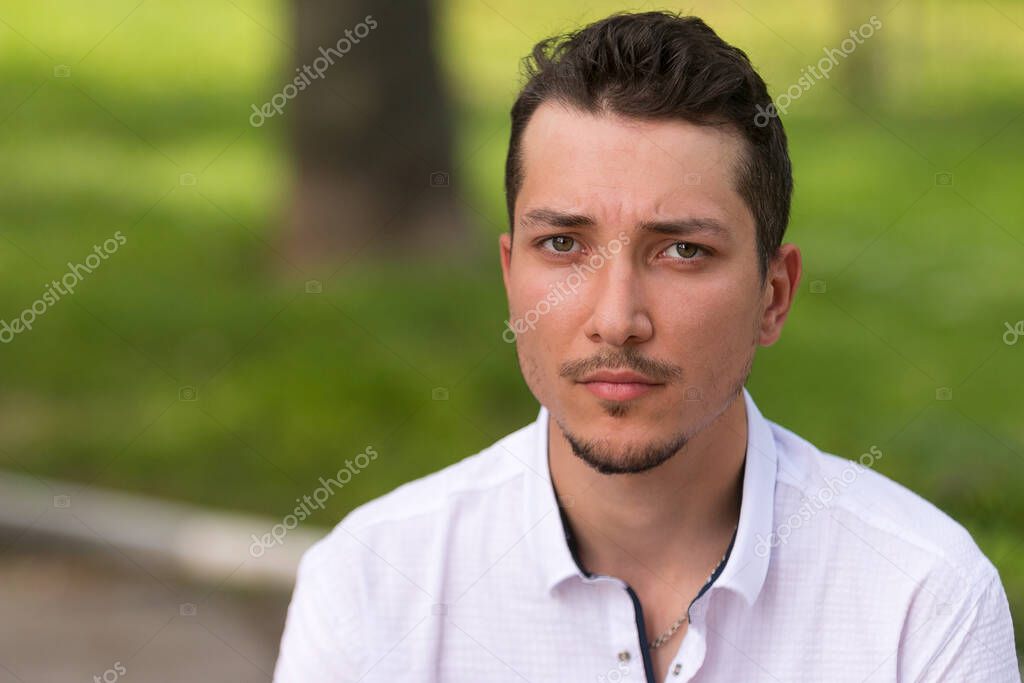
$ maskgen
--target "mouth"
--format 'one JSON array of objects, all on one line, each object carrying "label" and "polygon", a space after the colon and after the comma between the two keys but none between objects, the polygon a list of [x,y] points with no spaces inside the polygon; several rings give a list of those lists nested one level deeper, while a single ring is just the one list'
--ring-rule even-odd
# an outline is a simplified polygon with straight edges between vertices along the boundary
[{"label": "mouth", "polygon": [[623,372],[601,371],[590,375],[579,381],[589,392],[601,399],[615,401],[626,401],[635,399],[650,393],[664,385],[637,373],[629,372]]}]

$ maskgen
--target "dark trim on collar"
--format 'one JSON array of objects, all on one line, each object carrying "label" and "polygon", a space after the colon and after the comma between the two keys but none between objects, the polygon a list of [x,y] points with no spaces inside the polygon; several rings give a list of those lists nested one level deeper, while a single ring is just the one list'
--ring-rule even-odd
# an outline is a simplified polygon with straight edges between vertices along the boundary
[{"label": "dark trim on collar", "polygon": [[[577,543],[563,506],[558,506],[564,536],[573,561],[581,573],[588,578],[594,578],[595,575],[582,566],[578,553]],[[738,527],[733,533],[726,551],[722,559],[690,604],[690,606],[706,592],[723,571],[728,561],[735,543],[738,531]]]},{"label": "dark trim on collar", "polygon": [[691,601],[690,606],[706,592],[723,571],[731,554],[738,532],[738,527],[734,531],[724,556],[709,578],[693,600]]},{"label": "dark trim on collar", "polygon": [[[646,632],[646,626],[641,602],[632,587],[626,584],[625,589],[633,604],[640,651],[644,670],[645,683],[655,683],[654,674],[653,660]],[[563,507],[559,504],[558,509],[564,536],[573,561],[581,573],[588,578],[593,578],[597,576],[583,567],[578,556],[576,540]],[[738,527],[733,534],[723,558],[711,574],[696,596],[687,607],[687,616],[694,602],[705,593],[722,572],[732,551],[738,531]]]},{"label": "dark trim on collar", "polygon": [[558,508],[562,526],[563,533],[573,561],[581,573],[588,578],[593,578],[595,575],[583,567],[578,556],[578,549],[576,540],[571,530],[571,526],[563,507],[560,504]]}]

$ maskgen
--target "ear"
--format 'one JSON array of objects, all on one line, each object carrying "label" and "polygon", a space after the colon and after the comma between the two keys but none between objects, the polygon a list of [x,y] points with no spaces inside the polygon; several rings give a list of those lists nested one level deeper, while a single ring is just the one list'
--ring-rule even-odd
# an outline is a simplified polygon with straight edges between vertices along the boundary
[{"label": "ear", "polygon": [[512,243],[512,237],[510,233],[503,233],[499,238],[500,257],[504,284],[507,297],[509,294],[509,279]]},{"label": "ear", "polygon": [[782,244],[770,263],[765,285],[763,311],[761,315],[759,345],[769,346],[775,343],[781,335],[782,328],[790,310],[802,273],[802,258],[799,248],[792,244]]}]

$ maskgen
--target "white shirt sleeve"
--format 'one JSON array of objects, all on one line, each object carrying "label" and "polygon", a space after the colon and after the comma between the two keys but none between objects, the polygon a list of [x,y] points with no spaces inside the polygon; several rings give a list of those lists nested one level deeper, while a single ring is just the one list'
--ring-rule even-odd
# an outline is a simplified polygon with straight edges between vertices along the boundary
[{"label": "white shirt sleeve", "polygon": [[1020,683],[1020,672],[1016,654],[1012,621],[1006,595],[997,571],[991,565],[966,596],[955,604],[943,601],[954,599],[955,590],[932,590],[930,595],[916,604],[908,618],[900,645],[901,656],[899,680],[917,683],[983,681],[987,683]]},{"label": "white shirt sleeve", "polygon": [[[350,563],[338,560],[333,548],[322,541],[306,551],[301,560],[282,638],[273,683],[345,683],[358,680],[362,670],[358,589],[346,570]],[[324,557],[329,551],[332,557]]]}]

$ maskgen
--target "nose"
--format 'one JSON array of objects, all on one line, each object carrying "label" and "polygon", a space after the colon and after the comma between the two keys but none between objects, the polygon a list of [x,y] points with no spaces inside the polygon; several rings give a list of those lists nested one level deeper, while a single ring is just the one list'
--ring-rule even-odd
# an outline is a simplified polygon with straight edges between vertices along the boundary
[{"label": "nose", "polygon": [[583,331],[592,342],[618,347],[640,343],[649,340],[653,333],[653,324],[647,311],[643,284],[627,259],[622,257],[609,260],[597,274],[597,281],[589,291],[592,297],[591,312]]}]

